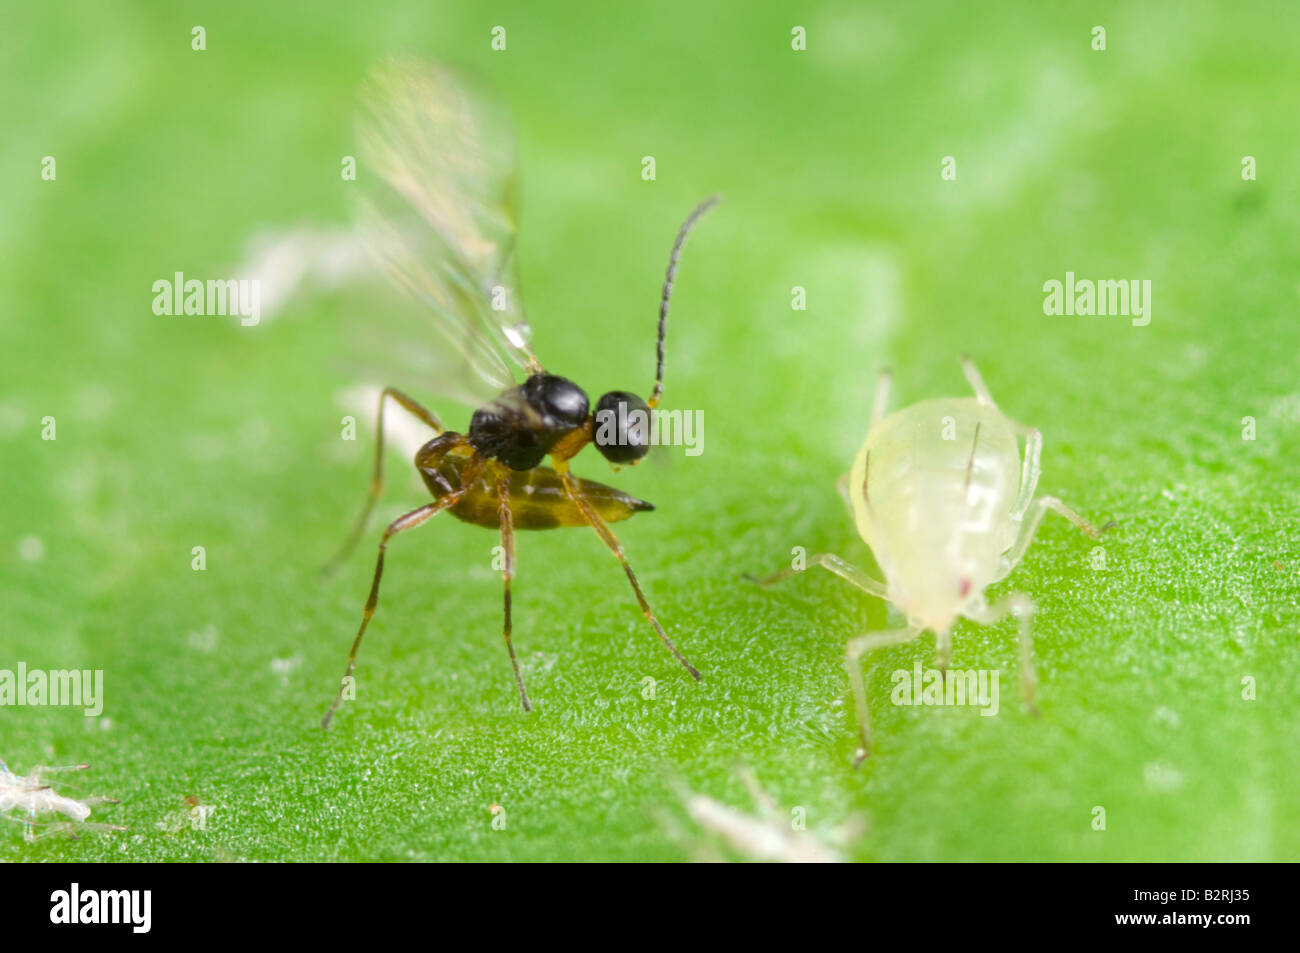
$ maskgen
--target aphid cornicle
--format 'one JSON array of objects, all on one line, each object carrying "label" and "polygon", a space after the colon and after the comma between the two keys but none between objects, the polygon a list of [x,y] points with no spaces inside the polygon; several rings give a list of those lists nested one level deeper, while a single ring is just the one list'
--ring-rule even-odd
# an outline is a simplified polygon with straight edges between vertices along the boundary
[{"label": "aphid cornicle", "polygon": [[[504,636],[523,710],[531,708],[513,645],[511,605],[515,531],[580,526],[591,527],[620,562],[641,609],[659,639],[697,681],[700,676],[672,643],[648,602],[610,524],[654,507],[614,488],[573,476],[569,460],[592,443],[612,465],[636,465],[649,451],[648,415],[662,399],[667,310],[680,253],[691,226],[718,200],[710,197],[687,216],[672,247],[659,309],[655,384],[647,401],[623,390],[606,393],[592,407],[585,391],[569,379],[546,372],[532,350],[530,329],[521,309],[513,265],[515,239],[514,180],[508,133],[489,101],[476,96],[445,68],[394,61],[377,70],[366,88],[366,110],[359,125],[363,170],[375,176],[381,190],[369,207],[372,245],[395,279],[425,305],[433,325],[455,349],[468,375],[427,383],[460,398],[468,382],[479,404],[465,434],[447,431],[434,413],[394,386],[384,389],[379,402],[376,451],[370,495],[338,561],[349,553],[363,532],[383,484],[384,407],[390,399],[438,434],[416,452],[415,465],[434,500],[395,519],[384,532],[369,593],[338,695],[322,720],[327,728],[347,689],[361,641],[377,605],[388,540],[445,510],[461,521],[499,531],[504,563]],[[524,375],[517,383],[512,366]]]},{"label": "aphid cornicle", "polygon": [[[911,641],[927,630],[936,633],[936,663],[946,671],[951,655],[951,628],[959,616],[988,626],[1012,614],[1018,617],[1022,689],[1032,711],[1036,680],[1032,659],[1031,600],[1021,593],[1011,594],[990,606],[983,590],[1010,574],[1023,557],[1046,511],[1054,510],[1095,539],[1098,531],[1056,497],[1034,497],[1040,474],[1041,433],[1013,422],[999,410],[972,361],[963,357],[963,371],[975,394],[974,398],[931,399],[885,416],[891,374],[882,370],[877,386],[868,434],[841,489],[860,534],[874,554],[886,581],[880,582],[833,554],[820,554],[807,561],[896,606],[908,619],[902,628],[860,635],[847,643],[846,664],[855,701],[860,739],[858,762],[870,754],[871,736],[861,661],[866,652]],[[766,586],[789,577],[799,570],[785,569],[757,582]],[[1016,437],[1026,439],[1022,460]]]}]

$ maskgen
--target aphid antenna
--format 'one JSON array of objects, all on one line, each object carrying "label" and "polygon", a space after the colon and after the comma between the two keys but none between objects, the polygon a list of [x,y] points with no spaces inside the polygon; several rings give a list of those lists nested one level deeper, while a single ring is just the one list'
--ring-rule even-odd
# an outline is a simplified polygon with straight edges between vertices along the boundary
[{"label": "aphid antenna", "polygon": [[660,302],[657,341],[656,376],[653,391],[647,403],[651,409],[656,408],[661,400],[663,389],[663,374],[665,351],[666,323],[669,309],[669,305],[681,250],[689,233],[696,223],[707,211],[720,202],[720,196],[714,195],[701,202],[688,216],[680,228],[671,250]]},{"label": "aphid antenna", "polygon": [[972,444],[970,454],[966,468],[963,490],[969,495],[979,436],[982,423],[977,420]]}]

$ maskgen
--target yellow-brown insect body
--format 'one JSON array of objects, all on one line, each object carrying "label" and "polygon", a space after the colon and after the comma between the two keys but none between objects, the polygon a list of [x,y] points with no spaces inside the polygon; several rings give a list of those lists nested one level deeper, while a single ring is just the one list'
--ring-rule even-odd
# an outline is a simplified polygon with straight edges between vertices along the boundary
[{"label": "yellow-brown insect body", "polygon": [[[464,522],[494,529],[500,529],[500,503],[497,493],[498,480],[507,481],[514,526],[519,529],[540,529],[587,526],[588,520],[567,493],[559,474],[550,467],[539,466],[523,471],[511,469],[494,460],[487,460],[479,476],[457,503],[447,511]],[[414,461],[431,493],[437,500],[461,488],[463,470],[476,453],[461,434],[445,433],[419,448]],[[594,481],[579,479],[578,484],[585,499],[606,522],[623,521],[638,512],[653,510],[653,505],[614,488]]]}]

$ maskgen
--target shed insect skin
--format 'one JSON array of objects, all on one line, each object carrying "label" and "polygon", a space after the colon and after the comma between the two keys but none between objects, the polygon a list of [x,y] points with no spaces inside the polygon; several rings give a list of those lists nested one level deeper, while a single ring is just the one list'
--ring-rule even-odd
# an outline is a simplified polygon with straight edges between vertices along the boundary
[{"label": "shed insect skin", "polygon": [[[117,802],[110,798],[96,797],[78,799],[60,795],[44,780],[47,775],[63,772],[85,770],[90,767],[87,763],[58,767],[35,767],[29,776],[20,776],[12,772],[4,761],[0,759],[0,815],[23,825],[25,839],[29,841],[53,833],[65,833],[75,837],[79,831],[120,831],[126,829],[116,825],[87,823],[92,805]],[[49,822],[37,819],[42,815],[61,815],[69,820]],[[47,828],[39,834],[35,833],[38,827]]]},{"label": "shed insect skin", "polygon": [[[818,554],[808,560],[872,595],[894,604],[908,619],[902,628],[865,633],[848,641],[845,660],[855,702],[859,733],[858,765],[871,753],[871,733],[861,662],[867,652],[912,641],[928,630],[936,634],[936,664],[946,672],[951,656],[951,628],[959,617],[990,626],[1013,614],[1018,618],[1021,685],[1027,706],[1036,715],[1031,623],[1034,606],[1028,595],[1012,593],[990,606],[983,590],[1007,577],[1023,558],[1045,513],[1055,511],[1094,539],[1100,534],[1090,523],[1054,496],[1034,497],[1040,474],[1041,432],[1010,420],[997,406],[972,360],[962,357],[963,371],[976,396],[927,400],[886,416],[891,374],[882,369],[875,394],[868,433],[849,475],[838,483],[861,537],[869,545],[886,580],[882,583],[834,554]],[[756,581],[764,587],[786,579],[801,570],[786,569]],[[1026,439],[1022,459],[1016,437]],[[944,440],[945,423],[953,438]]]},{"label": "shed insect skin", "polygon": [[[755,804],[757,813],[747,813],[705,795],[691,792],[681,785],[679,794],[688,814],[701,828],[725,841],[730,848],[749,859],[793,863],[844,863],[840,852],[810,831],[792,827],[790,818],[761,786],[752,770],[743,767],[738,773]],[[859,819],[855,818],[836,832],[836,840],[861,834]],[[727,859],[720,854],[699,852],[702,856],[721,861]],[[679,840],[689,843],[683,832],[676,832]]]}]

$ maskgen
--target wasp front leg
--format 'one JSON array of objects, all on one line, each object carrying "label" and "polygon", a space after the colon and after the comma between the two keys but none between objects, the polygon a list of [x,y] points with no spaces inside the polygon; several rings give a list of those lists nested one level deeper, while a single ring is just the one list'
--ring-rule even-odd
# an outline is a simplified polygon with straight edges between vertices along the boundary
[{"label": "wasp front leg", "polygon": [[695,680],[700,681],[702,677],[698,670],[687,661],[668,636],[651,608],[628,561],[621,545],[604,520],[584,496],[577,482],[567,468],[559,471],[567,494],[593,528],[620,562],[630,583],[643,614],[651,624],[658,637]]}]

